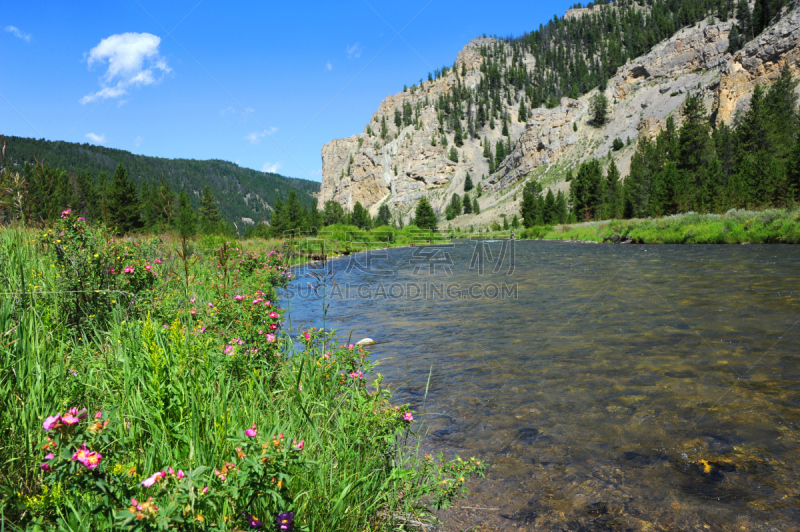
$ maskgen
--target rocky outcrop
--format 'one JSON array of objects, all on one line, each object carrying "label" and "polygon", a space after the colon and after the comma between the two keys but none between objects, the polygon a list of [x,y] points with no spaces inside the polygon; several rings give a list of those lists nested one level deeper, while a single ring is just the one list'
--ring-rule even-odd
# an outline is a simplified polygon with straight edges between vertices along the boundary
[{"label": "rocky outcrop", "polygon": [[717,122],[728,121],[745,100],[749,101],[749,96],[756,84],[769,84],[777,79],[784,65],[788,65],[793,74],[797,72],[800,62],[800,10],[796,1],[795,8],[755,39],[747,44],[733,55],[727,54],[720,70],[720,78],[713,109],[713,114]]},{"label": "rocky outcrop", "polygon": [[567,98],[562,98],[560,105],[553,109],[533,109],[531,118],[527,121],[525,130],[511,152],[488,181],[492,190],[504,189],[521,180],[537,167],[549,164],[577,142],[577,135],[573,130],[573,124],[585,108],[585,103]]},{"label": "rocky outcrop", "polygon": [[619,69],[612,82],[614,98],[623,99],[630,93],[632,83],[657,81],[667,78],[676,78],[696,71],[707,70],[720,66],[725,62],[726,51],[729,45],[728,36],[733,25],[729,22],[711,25],[704,24],[701,28],[688,28],[657,46],[647,54],[634,61],[630,61]]}]

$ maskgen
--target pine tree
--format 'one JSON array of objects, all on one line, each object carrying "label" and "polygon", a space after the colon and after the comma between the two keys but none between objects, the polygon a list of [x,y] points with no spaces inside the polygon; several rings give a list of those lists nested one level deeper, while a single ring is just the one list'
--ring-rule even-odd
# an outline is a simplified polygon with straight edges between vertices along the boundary
[{"label": "pine tree", "polygon": [[590,105],[591,122],[595,127],[599,127],[605,124],[608,118],[608,100],[602,91],[596,94],[591,100]]},{"label": "pine tree", "polygon": [[351,224],[356,226],[361,229],[366,229],[370,228],[371,224],[371,219],[368,211],[364,208],[360,202],[356,202],[356,204],[354,205],[351,217]]},{"label": "pine tree", "polygon": [[539,185],[534,181],[528,181],[523,188],[523,197],[520,206],[520,215],[522,218],[522,222],[525,228],[531,228],[540,223],[542,218],[540,197],[541,191]]},{"label": "pine tree", "polygon": [[555,201],[555,197],[552,192],[552,189],[548,189],[548,191],[545,197],[543,204],[543,209],[542,213],[544,224],[549,225],[557,223],[558,215],[556,209]]},{"label": "pine tree", "polygon": [[311,207],[307,215],[307,220],[305,226],[310,232],[314,235],[318,234],[319,229],[323,226],[323,213],[318,210],[317,203],[313,202]]},{"label": "pine tree", "polygon": [[709,126],[702,100],[697,95],[689,95],[684,104],[683,114],[684,120],[679,136],[679,148],[678,167],[694,176],[698,169],[708,164],[713,154],[712,140],[709,133]]},{"label": "pine tree", "polygon": [[381,122],[380,137],[383,141],[386,139],[388,135],[388,129],[385,116],[381,116]]},{"label": "pine tree", "polygon": [[295,189],[291,189],[288,194],[287,201],[283,209],[284,210],[283,215],[286,227],[285,230],[294,232],[306,230],[307,213],[305,209],[299,201],[297,194]]},{"label": "pine tree", "polygon": [[172,226],[174,215],[176,195],[171,189],[170,185],[166,181],[162,180],[159,188],[154,196],[155,210],[156,211],[154,223],[163,231]]},{"label": "pine tree", "polygon": [[376,220],[376,226],[389,226],[391,222],[391,215],[390,210],[388,205],[384,203],[379,208]]},{"label": "pine tree", "polygon": [[94,221],[102,221],[101,215],[102,213],[100,203],[99,190],[95,187],[92,172],[88,170],[77,175],[77,196],[80,207],[80,212],[88,219]]},{"label": "pine tree", "polygon": [[520,99],[520,103],[518,113],[518,121],[522,123],[523,123],[527,122],[528,114],[527,116],[527,111],[525,106],[524,97]]},{"label": "pine tree", "polygon": [[507,121],[505,115],[503,117],[503,124],[501,134],[506,137],[509,137],[509,131]]},{"label": "pine tree", "polygon": [[196,217],[188,196],[185,190],[181,189],[178,201],[178,210],[177,229],[181,237],[184,241],[194,236],[197,230]]},{"label": "pine tree", "polygon": [[463,213],[466,214],[471,214],[473,210],[472,207],[472,202],[468,194],[465,194],[463,198]]},{"label": "pine tree", "polygon": [[420,228],[425,229],[436,230],[437,218],[435,213],[427,198],[423,196],[418,203],[415,210],[415,224]]},{"label": "pine tree", "polygon": [[136,188],[128,176],[127,171],[120,163],[115,171],[112,183],[109,190],[107,203],[109,222],[118,234],[125,234],[141,226],[141,206]]},{"label": "pine tree", "polygon": [[612,158],[606,172],[606,203],[603,217],[606,219],[617,219],[622,217],[623,213],[623,195],[620,180],[620,173],[615,163]]},{"label": "pine tree", "polygon": [[467,172],[464,185],[464,192],[468,192],[473,189],[473,183],[469,172]]},{"label": "pine tree", "polygon": [[201,230],[203,234],[215,234],[219,232],[222,219],[215,199],[209,186],[207,184],[203,190],[200,209],[199,208]]},{"label": "pine tree", "polygon": [[451,200],[445,210],[445,215],[447,220],[451,220],[458,216],[462,213],[462,202],[458,195],[454,193],[451,198]]},{"label": "pine tree", "polygon": [[343,223],[344,211],[341,205],[335,201],[330,200],[325,202],[323,215],[324,219],[324,225],[328,226]]},{"label": "pine tree", "polygon": [[492,154],[490,146],[490,144],[487,137],[485,135],[483,143],[483,157],[487,159],[491,159],[492,158]]},{"label": "pine tree", "polygon": [[601,166],[599,160],[593,160],[582,163],[577,174],[571,183],[570,190],[572,197],[572,203],[574,211],[579,220],[587,221],[600,218],[601,216],[599,209],[602,199],[604,186]]},{"label": "pine tree", "polygon": [[452,162],[457,163],[459,159],[458,153],[454,145],[450,150],[449,154],[449,158]]},{"label": "pine tree", "polygon": [[480,214],[480,206],[477,197],[473,199],[473,201],[472,210],[475,215]]},{"label": "pine tree", "polygon": [[275,200],[270,219],[270,232],[272,236],[279,238],[283,238],[285,232],[288,228],[284,211],[284,206],[282,200],[279,198]]}]

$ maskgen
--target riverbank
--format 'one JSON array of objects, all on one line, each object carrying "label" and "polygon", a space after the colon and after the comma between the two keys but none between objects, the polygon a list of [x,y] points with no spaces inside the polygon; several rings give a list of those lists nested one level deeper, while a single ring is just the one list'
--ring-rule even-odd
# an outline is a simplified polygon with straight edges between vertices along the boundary
[{"label": "riverbank", "polygon": [[0,291],[7,294],[0,304],[0,426],[7,436],[0,448],[0,514],[11,529],[43,528],[106,529],[176,528],[190,521],[197,530],[229,530],[274,525],[278,519],[305,530],[375,530],[426,518],[425,504],[434,510],[460,495],[465,481],[483,468],[474,461],[446,461],[416,457],[414,411],[395,403],[378,378],[367,385],[373,367],[364,349],[341,342],[331,330],[286,331],[276,291],[292,277],[285,255],[265,241],[238,242],[206,236],[185,248],[172,236],[118,239],[66,212],[55,228],[41,232],[23,228],[0,229]]},{"label": "riverbank", "polygon": [[565,240],[622,243],[663,244],[746,244],[773,243],[800,244],[800,210],[769,209],[761,211],[732,210],[722,215],[688,213],[653,219],[614,220],[555,226],[540,226],[518,231],[518,238],[525,239]]}]

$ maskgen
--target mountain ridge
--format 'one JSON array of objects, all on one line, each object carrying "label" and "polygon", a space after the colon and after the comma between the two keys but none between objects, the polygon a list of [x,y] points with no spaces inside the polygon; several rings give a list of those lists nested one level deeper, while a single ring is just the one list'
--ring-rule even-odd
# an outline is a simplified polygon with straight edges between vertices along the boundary
[{"label": "mountain ridge", "polygon": [[[715,123],[729,122],[737,111],[747,107],[754,84],[768,84],[776,80],[784,63],[796,74],[800,60],[800,15],[797,2],[782,8],[766,30],[733,53],[729,53],[731,33],[740,21],[703,17],[650,47],[646,53],[626,61],[608,79],[602,91],[593,88],[577,98],[562,96],[556,105],[530,108],[524,121],[517,120],[520,102],[532,101],[524,91],[511,95],[514,79],[498,91],[502,99],[498,115],[505,120],[509,135],[502,135],[499,119],[493,128],[477,126],[475,104],[482,101],[479,86],[490,76],[486,65],[499,64],[503,79],[518,77],[519,65],[534,66],[536,58],[515,50],[513,46],[492,38],[475,38],[460,51],[452,69],[430,81],[385,98],[362,133],[330,142],[322,148],[323,178],[318,205],[333,200],[350,209],[358,201],[373,213],[383,204],[388,204],[397,219],[407,224],[419,197],[426,196],[440,215],[455,192],[462,195],[466,175],[489,192],[480,198],[481,214],[461,217],[454,225],[481,224],[518,211],[521,182],[533,177],[547,189],[567,191],[566,174],[585,159],[611,154],[625,177],[635,148],[629,147],[611,152],[615,138],[635,144],[637,137],[657,135],[669,115],[680,121],[680,107],[689,91],[700,96]],[[600,91],[611,101],[609,122],[598,128],[588,125],[589,100]],[[467,96],[456,127],[451,127],[452,102],[465,92]],[[400,112],[402,122],[383,140],[375,132]],[[466,131],[457,150],[458,161],[450,161],[448,150],[453,146],[458,128]],[[599,5],[577,18],[591,20],[594,12],[613,13],[610,5]],[[495,161],[498,140],[509,146]],[[404,110],[411,106],[412,120],[406,122]],[[485,139],[492,156],[486,158]]]}]

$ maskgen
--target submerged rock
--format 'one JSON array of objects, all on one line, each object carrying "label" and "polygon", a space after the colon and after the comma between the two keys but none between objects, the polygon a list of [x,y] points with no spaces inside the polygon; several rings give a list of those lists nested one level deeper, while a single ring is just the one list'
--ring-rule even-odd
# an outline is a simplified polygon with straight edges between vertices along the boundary
[{"label": "submerged rock", "polygon": [[364,338],[360,340],[354,345],[373,345],[377,343],[373,340],[374,339],[369,338]]}]

